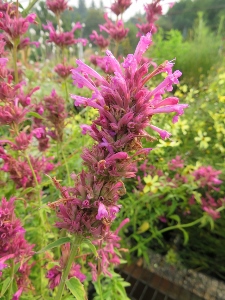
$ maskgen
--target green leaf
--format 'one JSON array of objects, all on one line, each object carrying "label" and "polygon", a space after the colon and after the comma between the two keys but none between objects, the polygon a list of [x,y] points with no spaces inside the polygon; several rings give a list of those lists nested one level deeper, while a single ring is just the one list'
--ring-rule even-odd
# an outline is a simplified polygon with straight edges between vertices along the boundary
[{"label": "green leaf", "polygon": [[169,217],[169,218],[174,220],[178,222],[179,225],[180,223],[180,217],[177,215],[172,215],[170,216]]},{"label": "green leaf", "polygon": [[39,254],[51,249],[62,245],[68,242],[71,242],[71,238],[67,237],[63,237],[49,244],[45,247],[40,250],[41,251],[36,252],[36,254]]},{"label": "green leaf", "polygon": [[83,244],[89,245],[88,246],[95,256],[97,259],[98,255],[96,248],[91,242],[89,239],[85,239],[82,241],[82,245]]},{"label": "green leaf", "polygon": [[12,280],[12,278],[8,277],[3,281],[3,283],[1,293],[0,292],[0,297],[2,297],[4,295],[8,288]]},{"label": "green leaf", "polygon": [[188,243],[189,239],[189,235],[187,231],[182,228],[178,228],[183,232],[184,240],[183,246],[184,245],[186,245]]},{"label": "green leaf", "polygon": [[70,291],[75,297],[78,300],[82,300],[86,299],[85,291],[83,286],[81,282],[75,277],[73,277],[71,278],[65,282],[67,287]]},{"label": "green leaf", "polygon": [[35,191],[35,188],[31,187],[26,188],[25,190],[23,190],[21,194],[24,195],[29,193]]},{"label": "green leaf", "polygon": [[35,112],[30,112],[26,115],[31,116],[32,116],[38,119],[43,119],[44,121],[44,118],[42,116]]}]

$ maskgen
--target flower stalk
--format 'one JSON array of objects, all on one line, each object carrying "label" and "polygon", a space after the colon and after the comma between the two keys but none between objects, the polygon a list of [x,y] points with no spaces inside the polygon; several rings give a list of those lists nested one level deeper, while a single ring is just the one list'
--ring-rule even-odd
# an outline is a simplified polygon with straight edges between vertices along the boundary
[{"label": "flower stalk", "polygon": [[11,300],[12,298],[12,292],[13,284],[15,269],[15,264],[14,259],[12,259],[11,270],[10,279],[10,283],[8,293],[8,300]]},{"label": "flower stalk", "polygon": [[69,255],[68,260],[62,275],[58,290],[55,300],[61,300],[64,291],[65,285],[65,283],[68,277],[69,273],[71,269],[72,264],[74,261],[74,259],[78,252],[79,246],[81,244],[83,237],[78,235],[76,235],[74,240],[72,244],[71,250]]},{"label": "flower stalk", "polygon": [[17,59],[17,52],[18,42],[15,40],[13,44],[13,58],[14,72],[14,76],[15,84],[17,84],[19,80],[18,78],[18,74]]}]

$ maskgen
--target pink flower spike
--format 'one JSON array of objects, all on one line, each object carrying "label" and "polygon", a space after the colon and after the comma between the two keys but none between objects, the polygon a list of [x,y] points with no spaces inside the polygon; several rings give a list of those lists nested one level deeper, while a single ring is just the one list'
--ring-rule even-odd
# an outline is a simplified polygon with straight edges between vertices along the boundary
[{"label": "pink flower spike", "polygon": [[48,9],[55,13],[57,15],[61,14],[64,11],[68,8],[68,1],[66,0],[46,0],[46,4]]}]

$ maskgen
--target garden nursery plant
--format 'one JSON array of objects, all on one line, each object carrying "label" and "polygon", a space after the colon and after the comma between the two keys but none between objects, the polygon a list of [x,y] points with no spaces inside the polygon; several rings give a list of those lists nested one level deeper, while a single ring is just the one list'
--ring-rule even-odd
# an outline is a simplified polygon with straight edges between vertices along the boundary
[{"label": "garden nursery plant", "polygon": [[[177,95],[183,96],[179,79],[182,74],[179,70],[173,71],[174,61],[166,60],[157,65],[147,55],[147,51],[152,44],[152,35],[157,32],[156,22],[162,13],[162,7],[159,0],[145,5],[146,23],[137,24],[137,45],[133,53],[122,58],[121,42],[127,39],[128,31],[123,20],[123,14],[132,5],[132,1],[116,0],[109,9],[117,16],[115,20],[104,14],[105,24],[99,26],[102,35],[95,30],[90,34],[90,40],[105,52],[105,56],[94,54],[87,59],[76,59],[73,48],[76,44],[80,54],[88,46],[89,40],[81,35],[85,25],[78,21],[71,24],[72,30],[66,31],[63,26],[63,14],[71,9],[67,0],[46,0],[45,6],[51,13],[52,22],[46,20],[45,24],[41,24],[38,15],[32,11],[38,1],[32,0],[26,9],[18,2],[7,2],[0,0],[0,135],[0,197],[0,299],[79,299],[128,299],[125,289],[129,284],[115,271],[115,267],[125,262],[128,253],[142,256],[148,260],[148,246],[157,247],[156,242],[163,244],[164,232],[180,230],[184,236],[184,243],[188,242],[188,228],[198,224],[214,227],[214,221],[222,216],[224,205],[221,172],[212,167],[200,164],[186,165],[182,155],[175,155],[168,160],[164,148],[166,143],[175,143],[177,147],[182,144],[181,139],[189,131],[191,124],[186,121],[184,112],[189,105],[180,103]],[[211,140],[200,127],[195,139],[200,148],[206,149]],[[222,121],[212,112],[216,133],[220,134],[219,125]],[[43,50],[50,54],[50,59],[43,61],[38,55]],[[177,144],[172,140],[170,131],[181,141]],[[34,31],[40,32],[40,36],[28,34]],[[35,61],[29,62],[29,57],[33,57]],[[174,84],[179,86],[173,91]]]}]

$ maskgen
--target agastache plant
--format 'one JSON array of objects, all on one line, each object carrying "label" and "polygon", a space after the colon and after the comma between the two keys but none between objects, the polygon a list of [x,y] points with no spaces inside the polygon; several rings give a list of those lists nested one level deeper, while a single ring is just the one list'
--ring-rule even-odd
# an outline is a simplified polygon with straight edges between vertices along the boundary
[{"label": "agastache plant", "polygon": [[[79,175],[71,175],[75,185],[71,187],[62,187],[56,179],[54,179],[55,186],[60,190],[62,198],[55,202],[49,203],[49,207],[56,209],[57,218],[56,227],[63,229],[73,236],[71,243],[71,251],[59,287],[56,299],[61,299],[63,293],[65,282],[69,274],[73,259],[77,252],[78,246],[85,238],[89,238],[96,245],[101,240],[101,249],[111,234],[110,228],[120,208],[118,201],[126,192],[122,179],[136,177],[136,161],[141,160],[153,149],[142,147],[142,139],[155,140],[145,129],[149,127],[163,138],[167,138],[169,133],[153,125],[151,121],[155,114],[168,113],[174,113],[173,122],[177,121],[179,116],[183,114],[187,104],[179,104],[179,99],[175,97],[162,98],[164,93],[173,89],[172,85],[179,83],[178,79],[181,75],[180,71],[172,72],[173,63],[166,61],[149,74],[148,70],[150,63],[141,64],[142,57],[152,42],[151,33],[141,37],[134,54],[129,54],[121,65],[109,50],[106,51],[106,64],[114,71],[114,75],[105,78],[80,60],[76,60],[78,67],[72,70],[72,75],[75,85],[80,88],[89,88],[92,92],[92,98],[87,98],[76,95],[71,96],[75,101],[76,106],[92,107],[98,110],[99,116],[90,126],[82,125],[82,133],[90,135],[95,142],[92,148],[83,150],[82,157],[85,168]],[[161,72],[166,72],[167,76],[158,86],[150,91],[146,86],[149,80]],[[99,263],[97,269],[97,274],[101,273],[103,266]],[[104,259],[103,254],[99,253],[100,261]],[[98,81],[99,87],[95,85],[94,80]]]},{"label": "agastache plant", "polygon": [[[35,133],[32,127],[32,114],[41,119],[39,112],[35,113],[35,107],[32,102],[33,95],[40,87],[28,88],[26,92],[24,88],[26,84],[25,80],[20,79],[17,66],[18,60],[18,51],[28,45],[29,41],[23,36],[27,33],[30,24],[35,23],[36,14],[28,14],[25,18],[21,15],[18,9],[18,1],[16,6],[10,3],[3,4],[1,0],[0,5],[0,27],[3,32],[0,36],[0,63],[1,67],[0,90],[0,123],[5,136],[1,136],[0,143],[0,171],[7,173],[4,177],[6,182],[1,182],[5,187],[7,181],[11,183],[11,188],[15,196],[23,195],[17,199],[24,201],[20,205],[26,204],[30,210],[38,206],[42,206],[42,193],[40,184],[45,173],[49,173],[54,167],[49,158],[41,156],[37,152],[31,153],[31,149],[35,145],[34,141]],[[14,211],[14,200],[10,200],[8,204],[3,197],[2,204],[2,211],[0,213],[0,224],[2,235],[0,261],[4,265],[6,260],[10,259],[11,270],[8,299],[19,299],[21,293],[31,289],[31,285],[29,279],[29,274],[33,265],[27,263],[29,256],[33,255],[33,245],[29,246],[24,237],[24,231],[18,230],[18,234],[11,240],[11,244],[5,242],[5,229],[12,233],[13,229],[15,216]],[[33,216],[38,222],[38,231],[35,227],[35,244],[40,248],[44,247],[45,239],[43,232],[45,221],[45,212],[41,211],[36,211]],[[6,56],[10,53],[4,50],[7,46],[12,53],[13,67],[13,72],[7,67],[11,63]],[[43,262],[41,257],[37,264],[41,275]],[[15,295],[11,298],[14,289],[16,281],[18,289]],[[2,276],[6,276],[8,270],[4,268]],[[42,279],[38,283],[42,294]],[[10,216],[6,218],[7,212],[11,212]],[[29,4],[34,6],[34,1]],[[20,264],[16,268],[15,264]]]},{"label": "agastache plant", "polygon": [[153,34],[157,32],[157,28],[155,24],[155,23],[158,19],[161,14],[162,16],[162,7],[160,3],[161,0],[153,0],[152,3],[144,5],[144,7],[146,14],[146,21],[148,22],[141,24],[136,24],[136,25],[139,30],[137,37],[139,37],[149,32],[153,32],[151,33]]},{"label": "agastache plant", "polygon": [[[114,44],[114,56],[117,57],[119,45],[127,36],[129,29],[124,27],[124,22],[123,24],[122,17],[123,13],[127,10],[132,3],[130,0],[118,0],[113,3],[110,8],[111,12],[116,15],[116,21],[114,22],[110,19],[107,13],[104,14],[105,23],[99,26],[100,32],[104,31],[108,34],[108,38],[106,38],[102,35],[93,30],[90,38],[93,42],[93,43],[99,47],[101,51],[105,49],[111,42]],[[106,73],[110,74],[111,72],[110,68],[106,67],[105,61],[104,57],[96,55],[92,55],[91,60],[92,63],[97,66],[101,69]]]},{"label": "agastache plant", "polygon": [[[5,197],[1,199],[0,206],[0,238],[0,277],[2,276],[2,272],[10,266],[12,271],[11,276],[8,293],[8,299],[18,300],[23,291],[30,288],[31,284],[29,277],[30,272],[32,265],[29,261],[32,257],[34,253],[33,249],[35,245],[27,242],[25,238],[25,231],[21,224],[20,220],[16,217],[15,212],[15,208],[14,203],[16,199],[13,196],[8,202]],[[12,295],[13,290],[12,289],[13,284],[17,285],[17,289],[16,294]],[[19,265],[18,272],[14,275],[16,263]]]}]

